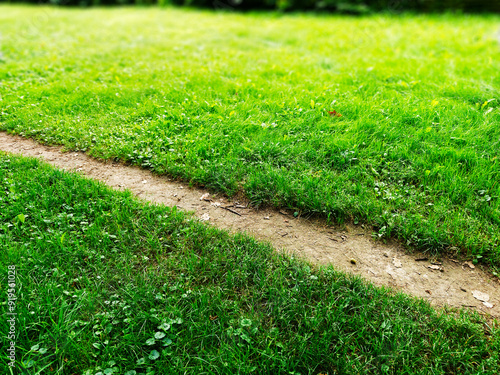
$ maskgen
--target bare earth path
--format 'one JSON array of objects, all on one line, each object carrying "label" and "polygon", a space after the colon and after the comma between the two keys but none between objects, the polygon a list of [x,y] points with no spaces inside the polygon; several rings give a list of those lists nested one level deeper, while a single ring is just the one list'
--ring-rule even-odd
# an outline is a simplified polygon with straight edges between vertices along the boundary
[{"label": "bare earth path", "polygon": [[53,165],[64,170],[77,171],[88,177],[99,180],[116,189],[128,189],[138,196],[146,200],[195,212],[198,217],[218,227],[232,231],[245,231],[258,239],[270,242],[275,248],[297,254],[314,262],[333,265],[338,269],[359,275],[375,284],[390,286],[409,294],[427,299],[434,305],[472,308],[495,317],[500,317],[500,281],[478,266],[450,259],[442,259],[439,263],[420,254],[408,254],[395,244],[388,245],[372,240],[370,232],[358,227],[348,227],[343,230],[329,226],[322,222],[293,217],[291,213],[269,209],[259,210],[247,207],[245,203],[231,202],[222,197],[207,195],[206,191],[189,187],[185,184],[175,182],[147,171],[117,163],[96,161],[83,153],[73,152],[61,152],[61,147],[47,147],[30,140],[0,132],[0,150],[8,152],[41,158]]}]

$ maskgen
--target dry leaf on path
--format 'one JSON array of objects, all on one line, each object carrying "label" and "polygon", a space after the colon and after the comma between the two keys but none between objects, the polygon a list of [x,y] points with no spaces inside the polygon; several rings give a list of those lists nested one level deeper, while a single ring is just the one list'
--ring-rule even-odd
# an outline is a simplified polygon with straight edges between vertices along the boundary
[{"label": "dry leaf on path", "polygon": [[200,218],[202,221],[206,221],[210,220],[210,217],[208,213],[204,213]]},{"label": "dry leaf on path", "polygon": [[493,308],[493,304],[492,304],[488,302],[483,302],[483,305],[489,308]]},{"label": "dry leaf on path", "polygon": [[208,193],[203,194],[200,198],[200,201],[210,201],[210,194]]},{"label": "dry leaf on path", "polygon": [[429,269],[443,271],[443,268],[441,266],[437,265],[429,265],[428,267]]},{"label": "dry leaf on path", "polygon": [[396,268],[400,268],[402,267],[402,263],[401,260],[397,259],[398,258],[393,258],[392,262],[393,264]]},{"label": "dry leaf on path", "polygon": [[489,295],[485,293],[475,290],[472,292],[473,297],[483,302],[488,302],[489,300]]}]

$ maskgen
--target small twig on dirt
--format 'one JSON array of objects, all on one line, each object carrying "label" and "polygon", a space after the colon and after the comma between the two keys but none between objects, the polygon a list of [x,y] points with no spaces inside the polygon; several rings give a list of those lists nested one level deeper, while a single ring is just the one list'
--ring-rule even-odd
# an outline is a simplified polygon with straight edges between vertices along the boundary
[{"label": "small twig on dirt", "polygon": [[283,237],[287,235],[289,234],[287,233],[283,233],[285,234],[280,234],[282,238]]},{"label": "small twig on dirt", "polygon": [[228,207],[224,206],[220,206],[220,208],[222,208],[230,212],[239,216],[243,216],[241,214],[236,211],[231,209]]},{"label": "small twig on dirt", "polygon": [[429,259],[427,257],[424,257],[420,258],[416,258],[415,261],[426,261]]},{"label": "small twig on dirt", "polygon": [[338,240],[334,238],[330,237],[328,237],[329,239],[334,241],[337,242],[338,242]]}]

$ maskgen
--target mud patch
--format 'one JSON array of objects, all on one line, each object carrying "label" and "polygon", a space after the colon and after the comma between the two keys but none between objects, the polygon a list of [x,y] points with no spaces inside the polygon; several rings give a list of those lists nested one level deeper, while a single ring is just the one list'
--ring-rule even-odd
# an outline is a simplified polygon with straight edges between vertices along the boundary
[{"label": "mud patch", "polygon": [[257,239],[270,242],[276,249],[298,255],[316,263],[333,264],[337,269],[361,276],[377,285],[385,285],[425,299],[437,306],[467,307],[494,317],[500,317],[500,281],[482,267],[450,259],[435,260],[418,254],[409,254],[396,244],[385,244],[373,240],[369,231],[357,226],[338,228],[326,225],[324,221],[295,218],[292,212],[272,210],[255,210],[244,202],[231,201],[223,197],[210,195],[205,190],[192,188],[164,177],[155,175],[148,171],[118,163],[98,161],[80,152],[61,152],[61,147],[47,147],[28,139],[0,132],[0,150],[40,158],[61,169],[78,172],[85,176],[101,181],[116,189],[128,189],[142,199],[194,212],[202,220],[225,230],[246,232]]}]

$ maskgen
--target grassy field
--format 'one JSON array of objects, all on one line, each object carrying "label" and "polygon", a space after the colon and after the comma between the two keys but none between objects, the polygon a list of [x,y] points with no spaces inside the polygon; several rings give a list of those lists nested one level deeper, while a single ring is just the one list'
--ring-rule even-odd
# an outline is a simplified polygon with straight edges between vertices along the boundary
[{"label": "grassy field", "polygon": [[[2,344],[0,372],[7,374],[66,374],[105,375],[221,374],[498,374],[500,367],[500,329],[471,313],[441,314],[422,301],[371,286],[328,268],[319,268],[276,253],[269,247],[241,235],[234,236],[202,224],[175,209],[141,203],[128,193],[117,192],[73,174],[58,171],[36,160],[0,154],[0,276],[2,294],[7,289],[8,270],[15,266],[16,276],[12,299],[17,314],[16,371],[11,371],[5,353],[7,346]],[[0,330],[3,335],[11,329],[6,319],[1,319]],[[0,313],[5,317],[9,307],[4,299],[0,305]]]},{"label": "grassy field", "polygon": [[500,266],[500,50],[495,34],[500,23],[499,16],[425,15],[355,17],[265,14],[238,14],[176,9],[67,9],[1,6],[0,10],[1,52],[0,72],[1,96],[0,128],[72,149],[85,150],[96,157],[120,159],[230,195],[243,192],[253,203],[292,208],[303,214],[318,214],[339,223],[347,221],[372,224],[378,237],[395,237],[412,247],[430,251],[446,251]]}]

